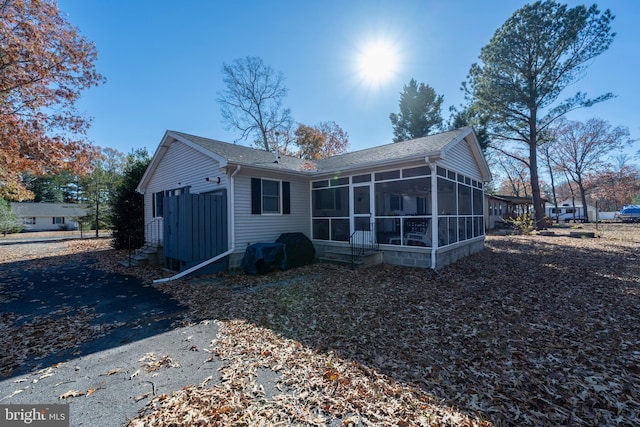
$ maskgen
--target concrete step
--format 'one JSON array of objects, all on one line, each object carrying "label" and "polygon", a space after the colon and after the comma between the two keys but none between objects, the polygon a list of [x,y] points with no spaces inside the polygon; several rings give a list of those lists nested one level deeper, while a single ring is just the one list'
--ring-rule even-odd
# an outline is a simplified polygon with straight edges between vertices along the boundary
[{"label": "concrete step", "polygon": [[354,260],[352,260],[352,254],[351,249],[347,248],[345,249],[335,249],[326,251],[323,256],[319,258],[321,262],[352,266],[355,268],[362,268],[382,263],[382,253],[378,251],[367,251],[364,253],[356,256]]},{"label": "concrete step", "polygon": [[138,266],[147,265],[149,264],[149,257],[145,255],[144,255],[136,254],[138,255],[133,255],[131,258],[132,261],[136,261]]},{"label": "concrete step", "polygon": [[121,265],[128,268],[129,267],[135,267],[139,265],[137,261],[132,258],[131,259],[127,259],[123,261],[120,261],[120,265]]}]

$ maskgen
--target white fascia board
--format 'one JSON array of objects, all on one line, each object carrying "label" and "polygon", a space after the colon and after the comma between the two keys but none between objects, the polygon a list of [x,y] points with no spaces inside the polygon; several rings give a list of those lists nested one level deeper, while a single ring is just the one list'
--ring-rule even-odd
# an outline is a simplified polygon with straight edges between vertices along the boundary
[{"label": "white fascia board", "polygon": [[139,185],[137,186],[136,191],[143,194],[146,192],[146,185],[155,172],[160,162],[170,147],[174,142],[178,141],[219,162],[221,168],[227,166],[227,159],[201,147],[182,137],[171,131],[166,131],[161,141],[154,154],[148,167],[140,181]]},{"label": "white fascia board", "polygon": [[137,187],[136,186],[136,191],[145,195],[147,183],[157,168],[160,161],[168,149],[171,144],[170,136],[169,135],[170,131],[166,131],[151,160]]}]

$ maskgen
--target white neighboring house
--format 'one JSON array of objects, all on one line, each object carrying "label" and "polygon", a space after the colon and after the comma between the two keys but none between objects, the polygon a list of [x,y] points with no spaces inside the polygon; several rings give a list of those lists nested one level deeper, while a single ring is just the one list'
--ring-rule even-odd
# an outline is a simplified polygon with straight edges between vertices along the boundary
[{"label": "white neighboring house", "polygon": [[82,218],[88,214],[88,208],[81,205],[68,203],[45,203],[23,202],[12,202],[11,207],[12,212],[21,221],[25,230],[30,231],[46,231],[73,230],[78,229],[78,218]]},{"label": "white neighboring house", "polygon": [[[585,211],[579,199],[572,202],[571,198],[559,203],[557,212],[553,203],[546,203],[545,208],[545,214],[549,217],[555,220],[557,215],[560,222],[567,222],[571,221],[575,218],[577,220],[583,220],[585,216]],[[590,222],[596,222],[596,208],[587,204],[586,215]]]}]

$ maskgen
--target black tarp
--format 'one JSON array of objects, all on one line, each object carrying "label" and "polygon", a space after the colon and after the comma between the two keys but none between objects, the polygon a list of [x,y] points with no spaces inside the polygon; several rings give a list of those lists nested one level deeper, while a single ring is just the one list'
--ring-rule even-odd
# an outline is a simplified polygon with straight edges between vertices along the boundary
[{"label": "black tarp", "polygon": [[241,265],[245,273],[254,275],[267,273],[272,270],[278,268],[284,270],[287,268],[287,255],[285,251],[285,245],[281,243],[256,243],[247,247]]},{"label": "black tarp", "polygon": [[293,268],[313,263],[315,256],[315,249],[312,242],[302,233],[284,233],[275,241],[278,243],[282,243],[286,245],[286,254],[288,267]]}]

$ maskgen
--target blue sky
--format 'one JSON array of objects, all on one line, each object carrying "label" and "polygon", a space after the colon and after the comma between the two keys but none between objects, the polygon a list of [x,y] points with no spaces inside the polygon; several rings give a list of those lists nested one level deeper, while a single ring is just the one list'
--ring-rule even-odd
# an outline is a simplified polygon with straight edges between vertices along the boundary
[{"label": "blue sky", "polygon": [[[513,0],[333,1],[266,1],[58,0],[59,7],[86,38],[96,43],[99,54],[97,68],[107,79],[107,83],[84,93],[78,105],[79,109],[94,118],[88,137],[98,146],[111,147],[123,152],[145,147],[153,154],[165,131],[170,129],[231,142],[239,137],[238,131],[226,131],[215,95],[223,89],[221,65],[246,56],[260,56],[266,64],[283,73],[289,93],[283,103],[289,107],[296,122],[313,125],[323,121],[334,121],[349,133],[351,151],[391,142],[393,135],[389,114],[398,111],[399,94],[411,78],[430,85],[444,97],[443,116],[448,119],[450,105],[458,106],[464,101],[460,86],[481,49],[507,18],[526,2]],[[609,50],[595,60],[585,76],[567,92],[586,91],[591,97],[612,91],[618,97],[589,109],[575,111],[568,118],[576,120],[598,117],[629,128],[633,139],[640,139],[638,71],[640,67],[640,2],[633,0],[606,0],[597,3],[601,10],[608,8],[617,16],[612,26],[617,35]],[[358,73],[358,56],[371,41],[387,41],[398,53],[396,72],[385,81],[373,86]],[[628,153],[635,153],[640,147],[638,141]],[[572,6],[582,2],[568,1]]]}]

